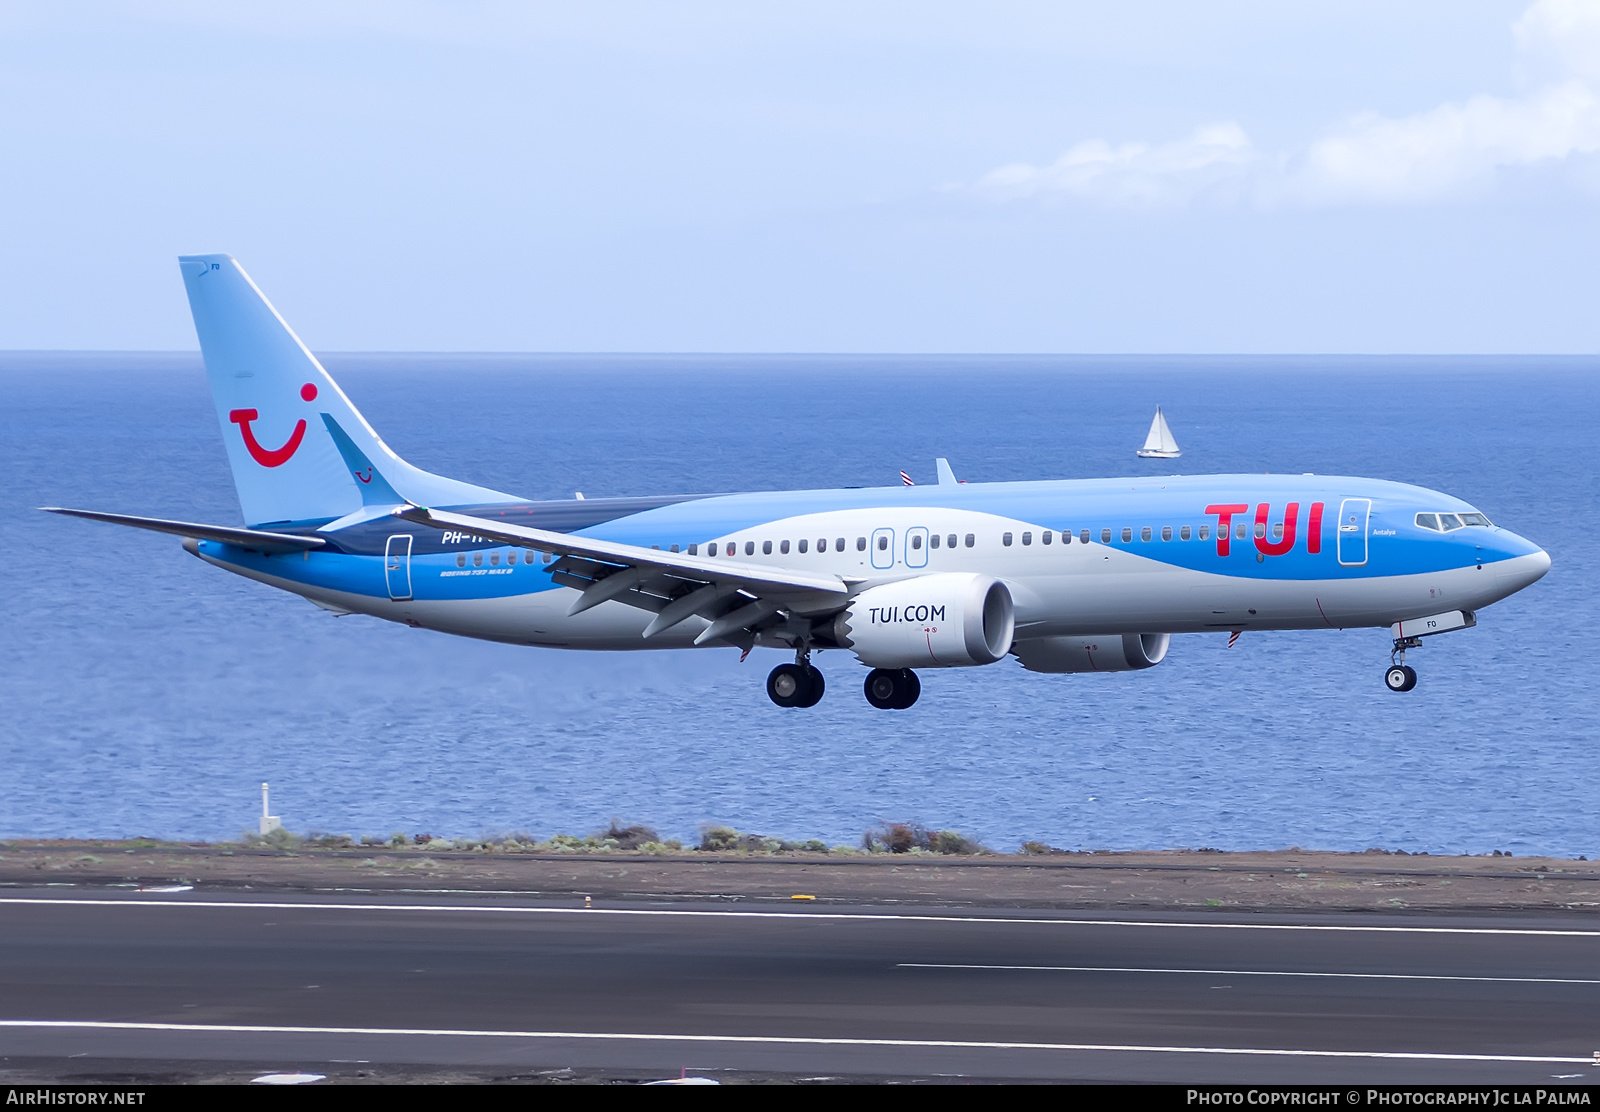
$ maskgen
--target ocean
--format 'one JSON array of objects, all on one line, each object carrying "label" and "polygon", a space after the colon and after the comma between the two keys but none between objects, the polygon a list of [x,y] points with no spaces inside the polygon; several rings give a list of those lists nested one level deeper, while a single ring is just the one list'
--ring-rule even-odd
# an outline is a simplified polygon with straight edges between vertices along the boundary
[{"label": "ocean", "polygon": [[[690,841],[706,823],[786,838],[857,844],[864,830],[890,820],[958,829],[1002,851],[1032,839],[1069,849],[1275,848],[1600,854],[1600,795],[1594,788],[1600,713],[1595,524],[1598,461],[1580,428],[1600,400],[1596,358],[785,356],[327,354],[325,364],[395,451],[421,467],[535,498],[896,484],[901,469],[928,483],[941,455],[968,481],[1213,472],[1311,472],[1392,478],[1454,493],[1551,552],[1552,572],[1529,589],[1481,612],[1477,628],[1431,639],[1408,657],[1422,679],[1409,695],[1384,689],[1385,630],[1299,632],[1178,636],[1161,666],[1138,674],[1028,675],[1015,663],[923,674],[923,699],[908,713],[875,712],[859,694],[863,670],[847,652],[820,654],[829,694],[813,711],[779,710],[763,693],[777,651],[583,654],[481,643],[328,612],[191,559],[173,538],[39,513],[48,504],[232,524],[241,520],[198,354],[0,353],[3,636],[0,653],[0,836],[226,839],[255,824],[262,780],[290,830],[370,835],[593,832],[615,817]],[[1185,454],[1176,462],[1134,458],[1159,402]]]}]

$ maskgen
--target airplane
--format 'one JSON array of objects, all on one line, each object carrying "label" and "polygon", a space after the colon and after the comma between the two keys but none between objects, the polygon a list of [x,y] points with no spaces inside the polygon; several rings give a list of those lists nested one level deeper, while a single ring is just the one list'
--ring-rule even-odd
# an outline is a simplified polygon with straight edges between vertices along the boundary
[{"label": "airplane", "polygon": [[826,689],[813,653],[844,649],[866,668],[864,695],[879,710],[908,710],[922,691],[917,670],[992,665],[1013,656],[1032,673],[1139,671],[1163,662],[1174,634],[1280,630],[1387,627],[1393,641],[1385,686],[1402,693],[1418,683],[1405,655],[1426,637],[1473,627],[1479,610],[1538,581],[1551,566],[1548,554],[1456,497],[1395,481],[1320,475],[1225,475],[958,483],[946,459],[937,460],[938,484],[705,495],[534,500],[436,475],[403,461],[388,447],[231,255],[212,253],[179,261],[246,526],[223,526],[57,507],[52,512],[177,535],[188,552],[211,565],[298,595],[335,614],[365,614],[423,629],[514,644],[592,650],[771,647],[795,654],[768,674],[767,694],[779,707],[814,707]]}]

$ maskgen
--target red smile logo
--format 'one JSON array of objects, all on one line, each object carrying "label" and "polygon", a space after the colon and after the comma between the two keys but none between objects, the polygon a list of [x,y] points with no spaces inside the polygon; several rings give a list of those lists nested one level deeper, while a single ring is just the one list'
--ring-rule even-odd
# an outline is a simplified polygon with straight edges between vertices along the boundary
[{"label": "red smile logo", "polygon": [[[252,408],[231,410],[229,414],[230,421],[240,426],[242,439],[251,457],[261,466],[269,468],[281,466],[293,456],[303,440],[307,426],[305,419],[298,420],[288,440],[278,449],[266,449],[258,441],[250,424],[259,417],[258,411]],[[317,387],[310,382],[301,387],[300,395],[303,400],[309,402],[317,397]]]}]

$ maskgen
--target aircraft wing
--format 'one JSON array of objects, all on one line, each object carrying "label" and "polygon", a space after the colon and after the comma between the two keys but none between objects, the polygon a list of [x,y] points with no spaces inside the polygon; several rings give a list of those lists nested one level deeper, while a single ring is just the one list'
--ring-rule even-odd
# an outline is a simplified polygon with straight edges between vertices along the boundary
[{"label": "aircraft wing", "polygon": [[139,528],[183,537],[215,541],[269,554],[309,550],[321,547],[327,542],[321,538],[243,528],[193,523],[171,520],[56,507],[40,507],[48,512]]},{"label": "aircraft wing", "polygon": [[719,639],[748,644],[757,630],[784,622],[786,615],[807,616],[835,612],[847,603],[851,585],[841,577],[775,568],[716,557],[700,557],[532,528],[469,515],[411,506],[393,512],[396,517],[437,528],[459,530],[469,534],[560,556],[550,569],[554,581],[582,592],[569,611],[574,615],[611,599],[656,613],[643,635],[648,639],[696,614],[712,622],[696,639],[697,644]]}]

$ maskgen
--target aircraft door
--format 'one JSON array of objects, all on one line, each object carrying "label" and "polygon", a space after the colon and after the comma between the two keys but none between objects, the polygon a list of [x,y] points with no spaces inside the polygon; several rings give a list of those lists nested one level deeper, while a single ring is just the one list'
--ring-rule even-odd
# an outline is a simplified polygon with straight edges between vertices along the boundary
[{"label": "aircraft door", "polygon": [[890,528],[880,528],[873,531],[870,549],[872,567],[876,569],[884,569],[893,568],[895,561],[895,531]]},{"label": "aircraft door", "polygon": [[928,529],[924,527],[913,527],[906,531],[903,558],[907,567],[918,568],[926,567],[928,562]]},{"label": "aircraft door", "polygon": [[1363,498],[1348,498],[1341,502],[1338,524],[1337,541],[1338,563],[1343,566],[1364,566],[1368,559],[1368,534],[1371,500]]},{"label": "aircraft door", "polygon": [[387,540],[385,555],[385,571],[389,596],[393,601],[409,601],[413,597],[411,585],[410,564],[413,537],[409,534],[391,535]]}]

